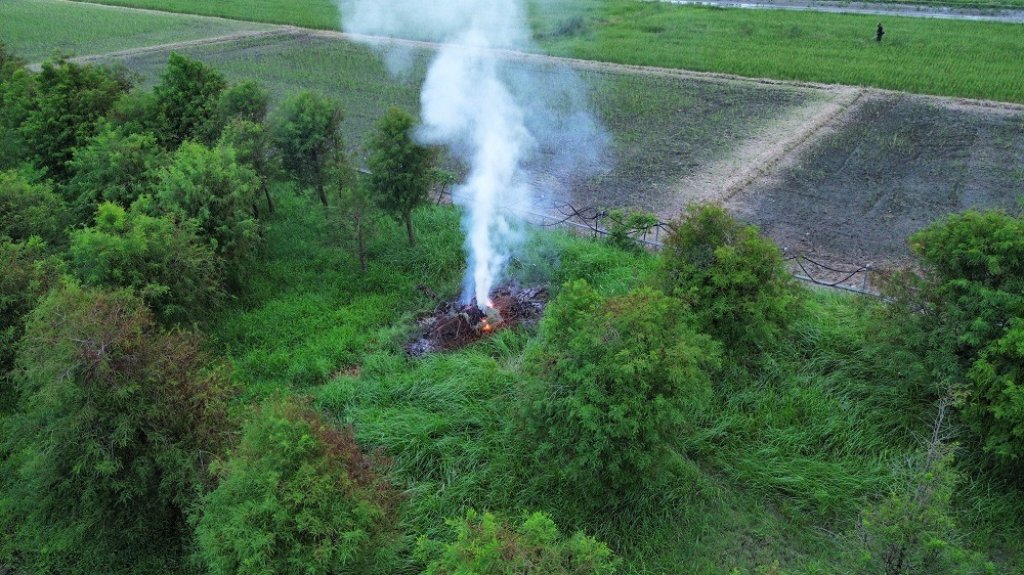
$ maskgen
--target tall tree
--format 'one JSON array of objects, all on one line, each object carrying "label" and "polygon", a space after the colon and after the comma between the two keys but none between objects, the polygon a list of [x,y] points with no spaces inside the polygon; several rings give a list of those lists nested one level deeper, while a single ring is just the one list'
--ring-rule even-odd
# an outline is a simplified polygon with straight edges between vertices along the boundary
[{"label": "tall tree", "polygon": [[311,92],[302,92],[287,98],[271,119],[273,141],[281,152],[284,168],[304,186],[314,187],[321,202],[327,207],[328,201],[325,190],[331,167],[343,145],[341,131],[342,111],[338,102]]},{"label": "tall tree", "polygon": [[68,223],[67,210],[61,197],[53,191],[48,183],[33,183],[24,175],[16,171],[0,172],[0,237],[6,236],[16,241],[26,240],[32,236],[39,236],[49,244],[58,246],[65,245],[65,227]]},{"label": "tall tree", "polygon": [[63,60],[45,62],[35,81],[34,97],[19,131],[30,158],[36,166],[47,169],[48,175],[59,181],[65,181],[70,173],[67,165],[75,149],[83,145],[97,133],[99,121],[121,95],[130,89],[131,83],[124,74],[115,69],[93,66],[83,66]]},{"label": "tall tree", "polygon": [[432,170],[434,154],[430,148],[417,144],[411,135],[416,121],[411,115],[397,108],[390,108],[378,122],[376,132],[371,141],[369,163],[371,187],[380,200],[381,206],[405,224],[410,246],[416,245],[412,219],[413,210],[427,201],[430,187],[433,180]]},{"label": "tall tree", "polygon": [[367,242],[373,232],[379,211],[372,192],[366,183],[353,177],[346,165],[335,170],[330,188],[335,200],[339,226],[347,241],[351,242],[359,262],[361,271],[366,272],[368,268],[368,257]]},{"label": "tall tree", "polygon": [[169,147],[175,147],[185,140],[200,136],[214,116],[222,93],[228,84],[221,74],[210,66],[176,53],[172,53],[159,83],[155,86],[154,91],[162,125],[159,136],[162,143]]},{"label": "tall tree", "polygon": [[[263,124],[239,117],[228,123],[222,132],[217,146],[227,146],[235,150],[237,160],[251,168],[256,174],[259,179],[260,189],[265,198],[268,212],[272,214],[274,210],[274,205],[269,186],[270,180],[278,168],[279,159],[276,154],[275,148],[271,145],[270,136]],[[258,216],[258,210],[254,203],[254,214]]]}]

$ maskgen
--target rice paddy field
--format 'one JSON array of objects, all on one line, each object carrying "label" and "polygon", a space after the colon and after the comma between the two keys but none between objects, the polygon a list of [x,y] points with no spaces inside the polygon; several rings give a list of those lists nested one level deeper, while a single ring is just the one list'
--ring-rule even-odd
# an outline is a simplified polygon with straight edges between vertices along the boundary
[{"label": "rice paddy field", "polygon": [[788,163],[734,197],[731,203],[738,215],[759,225],[778,242],[794,251],[824,253],[847,262],[873,262],[898,261],[910,258],[906,237],[945,215],[973,208],[993,208],[1016,212],[1024,199],[1024,110],[998,110],[906,95],[877,95],[866,100]]},{"label": "rice paddy field", "polygon": [[[804,88],[707,79],[697,80],[658,74],[643,74],[586,69],[577,71],[588,88],[594,111],[608,131],[611,139],[608,168],[551,200],[569,201],[580,207],[633,206],[666,213],[676,212],[694,199],[676,184],[698,172],[745,141],[752,133],[785,119],[802,107],[813,106],[833,96],[827,92]],[[408,49],[409,67],[399,79],[392,76],[373,49],[341,40],[301,32],[186,48],[180,52],[213,65],[233,80],[256,79],[279,98],[296,90],[314,90],[337,98],[344,104],[346,141],[357,156],[375,120],[391,105],[416,113],[428,50]],[[163,68],[168,52],[154,52],[122,59],[126,65],[152,83]],[[553,82],[561,72],[561,66],[512,59],[504,62],[510,75],[523,66],[539,76],[541,86],[549,74]]]},{"label": "rice paddy field", "polygon": [[[878,16],[777,11],[757,11],[674,5],[633,0],[566,0],[537,3],[531,17],[541,48],[548,53],[588,59],[789,80],[857,85],[920,93],[1017,102],[1024,102],[1024,73],[1018,63],[1024,50],[1022,25],[903,17],[884,17],[888,33],[881,45],[872,39]],[[203,2],[199,0],[102,0],[106,3],[334,30],[340,27],[338,11],[331,0],[304,0],[298,3],[279,0]]]},{"label": "rice paddy field", "polygon": [[185,15],[135,12],[127,13],[120,9],[55,0],[16,0],[0,2],[0,40],[11,47],[24,59],[30,62],[38,62],[56,54],[86,55],[211,37],[256,30],[265,30],[269,26],[248,22],[221,20]]}]

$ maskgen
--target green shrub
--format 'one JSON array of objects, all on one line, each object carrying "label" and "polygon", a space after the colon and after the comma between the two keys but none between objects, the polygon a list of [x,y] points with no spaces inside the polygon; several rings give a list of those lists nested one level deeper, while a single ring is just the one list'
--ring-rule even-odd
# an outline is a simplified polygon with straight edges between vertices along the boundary
[{"label": "green shrub", "polygon": [[266,406],[245,427],[240,444],[218,470],[220,480],[216,489],[207,496],[196,529],[198,555],[213,575],[307,575],[367,572],[375,562],[378,549],[390,530],[393,495],[385,480],[376,474],[369,459],[360,450],[350,429],[336,429],[324,423],[311,409],[290,402]]},{"label": "green shrub", "polygon": [[220,137],[225,127],[232,122],[239,120],[261,125],[266,119],[270,99],[269,94],[261,85],[253,81],[248,80],[228,88],[222,92],[213,111],[212,116],[205,129],[205,141],[213,143]]},{"label": "green shrub", "polygon": [[319,199],[325,207],[328,203],[325,189],[333,163],[344,148],[341,133],[342,110],[337,102],[312,92],[303,92],[289,96],[271,116],[271,132],[275,146],[280,150],[283,166],[301,185],[315,188]]},{"label": "green shrub", "polygon": [[1024,394],[1019,385],[1024,363],[1024,227],[1024,220],[1003,213],[993,212],[970,212],[954,215],[919,232],[911,238],[911,246],[925,270],[925,277],[903,286],[910,305],[896,320],[907,327],[905,339],[916,344],[927,357],[936,378],[948,384],[965,386],[961,415],[966,426],[974,432],[986,450],[1005,461],[1019,461],[1024,455]]},{"label": "green shrub", "polygon": [[671,457],[673,438],[685,433],[710,398],[711,385],[709,371],[718,366],[718,352],[711,339],[694,331],[688,313],[679,301],[648,288],[637,289],[625,296],[603,298],[583,280],[567,284],[547,310],[528,361],[535,368],[535,379],[526,389],[525,424],[536,445],[534,455],[537,465],[556,472],[559,484],[577,497],[608,505],[631,488],[659,482]]},{"label": "green shrub", "polygon": [[116,203],[126,208],[143,195],[151,195],[155,188],[159,169],[167,162],[167,156],[153,135],[133,133],[126,135],[107,124],[86,146],[76,150],[69,166],[72,176],[65,188],[65,194],[69,202],[76,206],[81,221],[85,221],[95,213],[97,204],[104,201]]},{"label": "green shrub", "polygon": [[171,53],[165,70],[153,90],[161,125],[158,135],[162,144],[169,147],[174,147],[189,139],[201,137],[214,118],[223,91],[228,85],[222,74],[208,65],[175,53]]},{"label": "green shrub", "polygon": [[682,219],[672,223],[661,253],[664,288],[691,306],[708,332],[729,344],[763,344],[772,340],[789,319],[798,300],[794,281],[786,269],[781,252],[770,240],[761,237],[756,227],[741,224],[717,205],[692,208]]},{"label": "green shrub", "polygon": [[24,319],[44,294],[59,281],[63,268],[63,263],[59,258],[50,255],[45,243],[35,236],[24,242],[13,242],[0,235],[0,323],[0,414],[7,412],[14,399],[13,381],[8,377],[14,363],[16,345],[24,332]]},{"label": "green shrub", "polygon": [[617,209],[609,212],[605,218],[608,226],[608,239],[611,244],[625,250],[635,251],[643,247],[642,241],[646,238],[647,234],[659,224],[658,219],[652,214],[642,211],[626,209]]},{"label": "green shrub", "polygon": [[68,284],[47,296],[29,317],[19,349],[15,375],[19,386],[19,411],[2,420],[0,498],[0,561],[33,573],[89,574],[102,573],[168,573],[179,566],[187,533],[186,515],[207,483],[206,464],[222,452],[231,428],[226,406],[233,393],[226,370],[210,366],[194,333],[159,331],[142,301],[128,292],[103,292]]},{"label": "green shrub", "polygon": [[422,575],[612,575],[617,572],[619,561],[606,545],[579,532],[569,538],[561,536],[554,522],[543,513],[533,513],[518,527],[512,528],[500,522],[490,513],[478,514],[470,509],[465,518],[450,522],[454,541],[440,542],[421,538],[417,550],[418,557],[428,565]]},{"label": "green shrub", "polygon": [[62,183],[69,175],[67,164],[76,148],[83,146],[97,133],[99,121],[121,95],[129,90],[131,85],[124,75],[111,68],[76,64],[63,60],[44,62],[41,72],[34,77],[34,87],[24,120],[18,129],[29,158],[36,166],[47,170],[47,175]]},{"label": "green shrub", "polygon": [[258,225],[250,211],[260,185],[259,177],[248,167],[237,162],[234,150],[228,147],[209,148],[193,142],[185,142],[175,153],[170,164],[159,172],[155,195],[160,209],[180,219],[194,219],[197,223],[201,234],[211,242],[216,253],[231,262],[248,254],[258,239]]},{"label": "green shrub", "polygon": [[138,204],[129,211],[115,204],[105,202],[97,210],[94,227],[73,231],[69,257],[71,270],[85,285],[114,288],[130,288],[140,295],[161,322],[169,323],[198,321],[217,306],[224,296],[223,263],[214,253],[209,244],[197,236],[194,223],[189,219],[178,223],[165,216],[153,217],[145,214]]},{"label": "green shrub", "polygon": [[69,222],[67,210],[63,200],[45,183],[32,183],[24,175],[14,171],[0,172],[0,237],[5,236],[16,241],[23,241],[32,236],[39,236],[49,244],[57,246],[66,245],[65,227]]}]

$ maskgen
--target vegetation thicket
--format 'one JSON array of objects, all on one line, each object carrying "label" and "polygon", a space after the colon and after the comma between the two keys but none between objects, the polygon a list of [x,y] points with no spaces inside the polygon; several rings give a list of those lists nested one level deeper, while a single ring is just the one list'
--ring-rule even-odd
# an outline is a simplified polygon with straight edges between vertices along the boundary
[{"label": "vegetation thicket", "polygon": [[294,402],[273,403],[260,410],[243,429],[240,443],[215,470],[219,477],[218,487],[207,495],[196,529],[199,556],[214,575],[270,573],[285,575],[323,575],[370,572],[393,530],[395,493],[362,451],[349,428],[338,429],[324,422],[316,412]]},{"label": "vegetation thicket", "polygon": [[465,348],[412,357],[404,349],[422,313],[459,292],[465,258],[457,208],[422,204],[430,181],[444,186],[425,149],[414,146],[410,117],[390,111],[371,142],[372,174],[358,176],[342,147],[339,103],[308,93],[291,96],[268,114],[266,92],[254,84],[233,86],[206,64],[176,55],[154,89],[129,91],[129,77],[116,70],[54,60],[33,73],[9,56],[0,83],[0,141],[8,155],[0,163],[0,572],[35,574],[487,573],[789,573],[1013,573],[1024,567],[1024,500],[1019,479],[1024,411],[1018,385],[1022,366],[1024,217],[971,211],[935,224],[911,239],[922,274],[893,279],[891,303],[802,289],[786,274],[780,249],[718,207],[696,207],[671,227],[660,255],[636,249],[650,217],[625,214],[610,243],[548,231],[528,232],[507,280],[550,287],[550,302],[539,324],[505,328]]},{"label": "vegetation thicket", "polygon": [[15,379],[18,391],[17,411],[3,420],[1,518],[4,535],[0,548],[6,562],[16,556],[21,567],[33,573],[157,573],[180,569],[183,535],[188,532],[187,515],[209,481],[207,467],[229,438],[228,402],[233,392],[227,371],[206,358],[194,333],[160,331],[142,300],[127,291],[108,292],[66,284],[50,293],[29,317],[19,349]]},{"label": "vegetation thicket", "polygon": [[543,513],[533,513],[526,517],[520,525],[511,526],[502,522],[491,513],[480,514],[470,509],[464,517],[450,521],[452,541],[439,541],[422,538],[418,544],[417,553],[427,566],[422,575],[456,575],[464,573],[474,573],[485,575],[615,575],[620,562],[606,545],[579,532],[568,538],[561,535],[554,521]]}]

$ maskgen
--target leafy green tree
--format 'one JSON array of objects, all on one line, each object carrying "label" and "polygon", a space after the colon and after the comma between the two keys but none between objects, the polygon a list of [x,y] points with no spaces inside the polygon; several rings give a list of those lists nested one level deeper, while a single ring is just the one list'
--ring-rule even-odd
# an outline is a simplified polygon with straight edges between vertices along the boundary
[{"label": "leafy green tree", "polygon": [[271,117],[271,131],[274,143],[280,151],[284,168],[304,186],[314,187],[320,200],[324,206],[328,205],[326,189],[332,166],[343,147],[341,132],[342,111],[338,102],[311,92],[301,92],[286,99]]},{"label": "leafy green tree", "polygon": [[681,219],[672,223],[661,253],[664,289],[688,304],[698,315],[704,328],[730,345],[747,344],[760,345],[771,341],[791,318],[798,303],[798,293],[778,247],[769,240],[761,237],[756,227],[739,223],[721,207],[707,205],[693,208]]},{"label": "leafy green tree", "polygon": [[[265,198],[268,213],[272,214],[274,210],[274,205],[269,186],[270,182],[278,168],[279,159],[276,155],[269,134],[264,125],[247,119],[237,118],[227,124],[222,132],[218,145],[229,147],[235,150],[237,160],[252,169],[258,177],[260,189]],[[254,213],[258,216],[259,209],[254,207]]]},{"label": "leafy green tree", "polygon": [[206,140],[211,143],[220,138],[224,129],[231,123],[237,120],[245,121],[262,125],[266,118],[270,100],[269,93],[259,84],[250,80],[229,87],[222,92],[206,129]]},{"label": "leafy green tree", "polygon": [[127,291],[105,292],[68,284],[47,296],[29,317],[18,352],[16,375],[19,386],[19,411],[2,420],[0,500],[0,561],[30,573],[94,574],[99,573],[166,573],[180,570],[189,529],[185,517],[209,482],[206,466],[223,451],[232,428],[226,405],[234,393],[227,370],[211,365],[194,333],[159,331],[142,301]]},{"label": "leafy green tree", "polygon": [[376,227],[378,212],[373,193],[365,182],[349,179],[335,183],[330,186],[331,194],[335,199],[335,210],[338,226],[346,241],[351,244],[354,252],[359,262],[361,271],[365,273],[368,268],[368,255],[367,244]]},{"label": "leafy green tree", "polygon": [[27,64],[24,60],[16,55],[5,43],[0,42],[0,84],[10,79],[18,69],[22,68]]},{"label": "leafy green tree", "polygon": [[625,296],[604,298],[583,280],[564,285],[557,299],[548,307],[527,364],[535,367],[534,379],[527,385],[524,418],[526,432],[537,445],[533,453],[537,467],[556,472],[559,485],[576,496],[598,504],[612,504],[632,488],[654,485],[664,476],[665,464],[671,460],[673,440],[693,427],[695,418],[708,403],[711,392],[710,373],[719,366],[719,351],[711,339],[694,331],[689,314],[680,301],[645,287]]},{"label": "leafy green tree", "polygon": [[107,121],[111,124],[122,134],[148,134],[161,142],[162,138],[158,137],[163,128],[159,110],[159,103],[155,94],[151,91],[134,90],[121,96],[114,104],[106,116]]},{"label": "leafy green tree", "polygon": [[186,142],[175,153],[169,165],[159,172],[156,194],[159,207],[181,220],[192,219],[198,223],[200,234],[211,242],[216,253],[231,262],[248,254],[258,239],[258,225],[249,211],[254,201],[259,185],[259,179],[252,169],[238,162],[233,149],[228,147],[208,148],[198,143]]},{"label": "leafy green tree", "polygon": [[413,210],[427,201],[434,175],[432,171],[434,154],[430,148],[417,144],[411,135],[416,121],[407,113],[397,108],[390,108],[378,122],[376,132],[370,142],[370,154],[368,165],[371,172],[370,181],[375,194],[379,197],[381,206],[405,224],[410,247],[416,245],[412,219]]},{"label": "leafy green tree", "polygon": [[199,557],[208,567],[210,575],[251,575],[269,573],[280,575],[324,575],[366,572],[376,562],[378,549],[390,530],[393,494],[386,481],[375,472],[371,461],[362,453],[350,429],[337,429],[325,423],[309,408],[291,403],[277,403],[266,406],[245,426],[240,444],[217,470],[220,478],[217,488],[206,497],[196,530]]},{"label": "leafy green tree", "polygon": [[21,173],[13,171],[0,172],[0,237],[4,236],[17,241],[26,240],[32,236],[38,236],[51,245],[66,245],[65,228],[69,222],[66,206],[60,196],[53,192],[48,183],[33,183]]},{"label": "leafy green tree", "polygon": [[568,538],[562,536],[553,521],[543,513],[533,513],[515,528],[502,523],[491,513],[479,514],[471,509],[464,518],[449,522],[454,541],[442,542],[421,538],[417,548],[418,558],[427,565],[422,575],[612,575],[617,572],[619,561],[605,544],[579,532]]},{"label": "leafy green tree", "polygon": [[158,170],[166,164],[168,157],[151,134],[126,134],[107,125],[85,146],[76,150],[69,165],[72,176],[65,188],[66,196],[76,207],[81,221],[95,213],[97,204],[104,201],[116,203],[127,208],[141,196],[153,194],[158,178]]},{"label": "leafy green tree", "polygon": [[34,96],[23,123],[18,129],[31,161],[36,165],[47,170],[48,175],[58,181],[64,182],[70,174],[67,165],[75,149],[86,144],[98,131],[98,123],[120,96],[131,88],[131,83],[125,74],[116,69],[96,66],[80,65],[64,60],[44,62],[41,72],[36,76]]},{"label": "leafy green tree", "polygon": [[13,383],[9,376],[14,364],[15,348],[23,333],[25,317],[49,289],[57,284],[63,270],[63,262],[55,256],[49,254],[50,250],[40,238],[34,237],[22,242],[14,242],[0,235],[0,282],[0,414],[6,413],[13,403]]},{"label": "leafy green tree", "polygon": [[129,211],[113,203],[103,203],[97,210],[94,227],[73,231],[69,255],[71,271],[86,285],[113,288],[132,288],[147,304],[162,323],[193,322],[202,318],[220,303],[224,295],[223,265],[209,244],[197,235],[192,220],[185,220],[179,224],[167,217],[149,217],[138,203]]},{"label": "leafy green tree", "polygon": [[162,144],[169,147],[176,147],[186,140],[200,136],[214,117],[223,91],[228,85],[222,74],[207,65],[176,53],[172,53],[158,84],[153,88],[162,127],[158,134]]},{"label": "leafy green tree", "polygon": [[958,213],[911,236],[911,248],[920,260],[925,275],[920,278],[908,278],[902,300],[906,304],[894,321],[905,327],[903,339],[914,345],[927,358],[936,378],[945,385],[962,385],[966,391],[961,410],[962,420],[980,441],[986,450],[1005,462],[1020,462],[1024,456],[1024,395],[1019,386],[1024,360],[1021,344],[1024,332],[1024,220],[999,211]]}]

